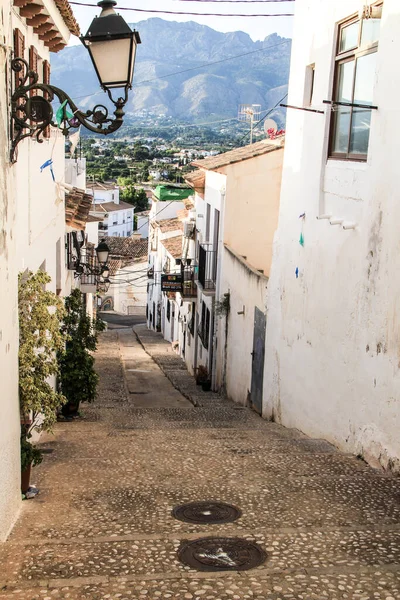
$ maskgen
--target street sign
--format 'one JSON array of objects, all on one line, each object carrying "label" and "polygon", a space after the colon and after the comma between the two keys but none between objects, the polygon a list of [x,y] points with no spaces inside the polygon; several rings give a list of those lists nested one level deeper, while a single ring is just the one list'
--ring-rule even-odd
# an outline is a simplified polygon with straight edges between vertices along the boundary
[{"label": "street sign", "polygon": [[167,292],[181,292],[183,284],[183,276],[179,272],[175,274],[161,274],[161,290]]}]

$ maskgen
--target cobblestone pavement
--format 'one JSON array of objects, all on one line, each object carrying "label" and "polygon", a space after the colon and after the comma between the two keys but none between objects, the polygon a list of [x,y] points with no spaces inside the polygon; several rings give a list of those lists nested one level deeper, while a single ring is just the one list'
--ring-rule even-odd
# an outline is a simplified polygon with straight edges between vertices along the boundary
[{"label": "cobblestone pavement", "polygon": [[[96,363],[101,377],[98,401],[84,408],[82,419],[69,423],[57,423],[54,436],[44,438],[45,462],[34,470],[33,482],[42,490],[36,499],[24,502],[21,516],[8,542],[0,548],[0,600],[34,600],[141,600],[145,599],[198,600],[400,600],[400,479],[374,470],[355,458],[338,452],[327,443],[262,420],[251,411],[234,405],[214,394],[200,392],[182,366],[182,362],[159,337],[137,328],[147,355],[130,330],[113,331],[102,334]],[[241,538],[257,542],[268,554],[263,566],[242,572],[199,572],[178,562],[176,553],[182,541],[210,535]],[[237,521],[223,525],[187,524],[171,516],[172,507],[185,502],[211,499],[234,504],[243,512]],[[173,383],[166,378],[148,354],[152,354]],[[181,388],[190,402],[176,390]]]}]

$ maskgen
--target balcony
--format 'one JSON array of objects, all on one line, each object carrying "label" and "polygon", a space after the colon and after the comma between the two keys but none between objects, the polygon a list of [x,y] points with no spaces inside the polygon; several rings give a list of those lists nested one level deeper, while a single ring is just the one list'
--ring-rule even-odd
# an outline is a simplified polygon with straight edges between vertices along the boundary
[{"label": "balcony", "polygon": [[193,298],[197,297],[197,287],[195,283],[195,267],[193,265],[182,268],[183,281],[182,286],[182,292],[181,294],[183,298]]},{"label": "balcony", "polygon": [[198,281],[204,291],[214,291],[216,284],[217,262],[217,252],[215,248],[212,244],[204,244],[199,247]]}]

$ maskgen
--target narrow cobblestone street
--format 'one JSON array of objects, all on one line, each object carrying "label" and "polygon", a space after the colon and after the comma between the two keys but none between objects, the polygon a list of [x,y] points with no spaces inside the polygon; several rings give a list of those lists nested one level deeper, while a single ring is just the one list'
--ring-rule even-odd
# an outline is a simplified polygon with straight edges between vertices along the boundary
[{"label": "narrow cobblestone street", "polygon": [[[96,365],[101,377],[98,400],[92,405],[82,407],[82,419],[56,424],[55,435],[41,438],[46,458],[33,472],[33,481],[40,489],[39,497],[23,503],[21,515],[8,542],[1,549],[0,599],[31,600],[67,599],[76,600],[128,599],[287,600],[400,600],[400,479],[374,470],[354,457],[340,453],[323,440],[314,440],[258,417],[255,413],[199,389],[185,370],[183,362],[159,336],[138,325],[139,342],[131,329],[114,330],[101,335]],[[176,553],[182,541],[207,536],[240,537],[257,542],[268,553],[265,563],[256,569],[239,572],[198,572],[178,562]],[[184,502],[214,500],[236,505],[243,513],[237,521],[223,525],[200,525],[181,522],[171,515],[172,508]]]}]

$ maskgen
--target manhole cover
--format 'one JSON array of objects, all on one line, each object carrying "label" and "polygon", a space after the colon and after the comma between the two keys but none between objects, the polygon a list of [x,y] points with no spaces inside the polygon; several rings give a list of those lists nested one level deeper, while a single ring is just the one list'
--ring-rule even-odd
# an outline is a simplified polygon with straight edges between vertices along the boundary
[{"label": "manhole cover", "polygon": [[182,563],[199,571],[242,571],[251,569],[259,566],[264,563],[267,557],[265,551],[253,542],[238,538],[224,538],[208,537],[185,543],[180,548],[178,552],[178,558]]},{"label": "manhole cover", "polygon": [[184,522],[199,524],[218,524],[232,522],[238,519],[242,513],[237,507],[227,504],[219,502],[204,501],[202,502],[190,503],[178,506],[173,509],[172,514],[174,517]]}]

